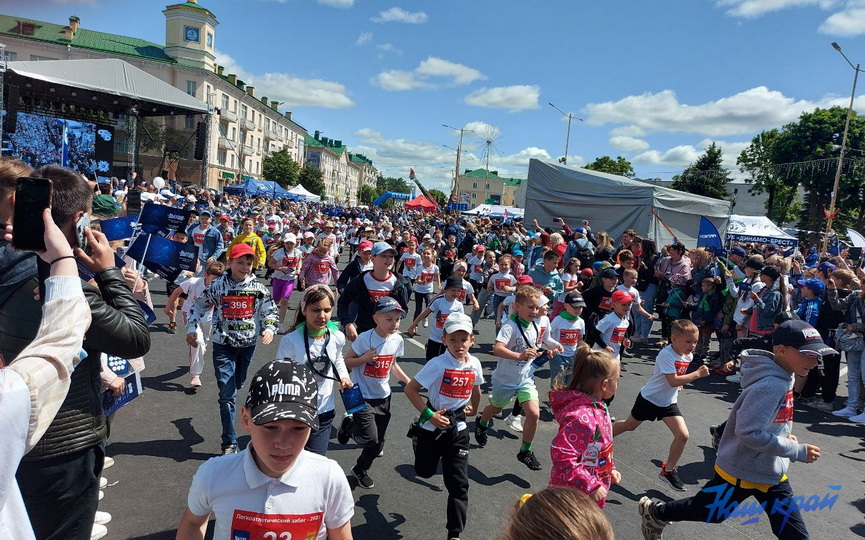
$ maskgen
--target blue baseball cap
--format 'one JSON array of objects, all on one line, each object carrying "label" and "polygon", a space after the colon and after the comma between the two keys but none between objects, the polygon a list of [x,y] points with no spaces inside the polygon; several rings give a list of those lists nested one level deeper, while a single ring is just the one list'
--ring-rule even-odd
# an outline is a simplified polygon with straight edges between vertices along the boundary
[{"label": "blue baseball cap", "polygon": [[737,255],[743,257],[747,256],[745,251],[742,247],[738,246],[736,246],[729,251],[730,255]]},{"label": "blue baseball cap", "polygon": [[815,278],[811,278],[804,280],[798,280],[799,285],[806,287],[819,296],[824,292],[825,286],[822,280]]}]

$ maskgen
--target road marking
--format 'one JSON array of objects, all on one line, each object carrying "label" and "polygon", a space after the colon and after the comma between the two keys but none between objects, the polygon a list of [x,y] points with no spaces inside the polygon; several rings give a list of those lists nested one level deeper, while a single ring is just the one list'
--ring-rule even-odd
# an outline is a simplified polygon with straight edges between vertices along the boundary
[{"label": "road marking", "polygon": [[410,337],[405,340],[415,345],[420,348],[425,350],[425,345],[420,343],[420,342],[413,338]]}]

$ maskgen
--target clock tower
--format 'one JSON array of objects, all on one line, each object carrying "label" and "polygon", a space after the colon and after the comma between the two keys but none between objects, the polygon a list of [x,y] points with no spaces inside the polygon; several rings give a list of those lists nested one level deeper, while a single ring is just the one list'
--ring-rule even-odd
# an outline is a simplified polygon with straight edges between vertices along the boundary
[{"label": "clock tower", "polygon": [[213,70],[215,61],[215,29],[218,23],[213,13],[199,5],[197,0],[189,0],[184,3],[167,6],[163,12],[166,20],[166,28],[165,53],[182,63],[211,70]]}]

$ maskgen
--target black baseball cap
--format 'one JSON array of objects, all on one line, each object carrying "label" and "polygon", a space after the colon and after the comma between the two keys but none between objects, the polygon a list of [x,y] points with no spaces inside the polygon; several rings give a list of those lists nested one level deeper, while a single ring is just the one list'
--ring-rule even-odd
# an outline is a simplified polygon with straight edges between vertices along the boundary
[{"label": "black baseball cap", "polygon": [[249,392],[246,399],[245,406],[250,409],[253,423],[257,425],[263,425],[274,421],[290,419],[300,421],[314,430],[318,429],[318,414],[317,407],[318,389],[313,373],[307,366],[290,361],[276,360],[264,365],[253,377]]},{"label": "black baseball cap", "polygon": [[405,312],[397,300],[390,296],[385,296],[378,299],[375,305],[374,309],[374,313],[385,313],[396,310],[401,312]]},{"label": "black baseball cap", "polygon": [[569,305],[573,307],[586,307],[586,304],[581,294],[577,292],[569,292],[565,298],[564,303]]},{"label": "black baseball cap", "polygon": [[615,269],[611,268],[607,268],[603,270],[601,274],[601,278],[616,279],[618,279],[619,276]]},{"label": "black baseball cap", "polygon": [[803,321],[799,320],[789,320],[781,323],[777,328],[773,336],[773,345],[781,345],[794,347],[801,352],[806,354],[810,353],[815,354],[821,357],[828,355],[839,354],[839,352],[825,344],[819,332],[810,325]]},{"label": "black baseball cap", "polygon": [[454,275],[450,275],[447,279],[442,289],[454,288],[463,289],[463,281],[461,277]]}]

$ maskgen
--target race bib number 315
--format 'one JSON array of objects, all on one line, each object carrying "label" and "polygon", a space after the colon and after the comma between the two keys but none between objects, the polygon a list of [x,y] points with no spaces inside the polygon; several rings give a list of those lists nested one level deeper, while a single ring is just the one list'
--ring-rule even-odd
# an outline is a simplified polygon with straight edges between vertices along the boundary
[{"label": "race bib number 315", "polygon": [[231,528],[231,540],[315,540],[321,527],[323,518],[323,512],[301,515],[277,514],[265,514],[240,510],[235,510]]}]

